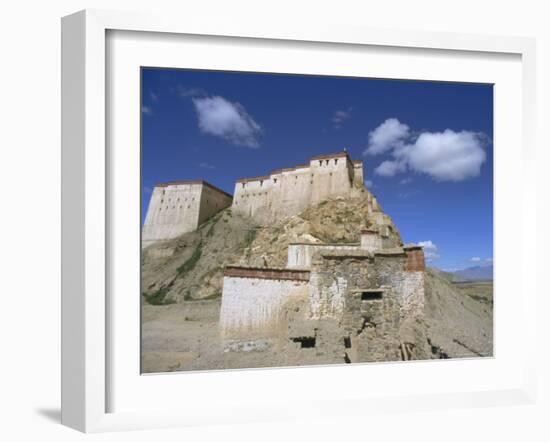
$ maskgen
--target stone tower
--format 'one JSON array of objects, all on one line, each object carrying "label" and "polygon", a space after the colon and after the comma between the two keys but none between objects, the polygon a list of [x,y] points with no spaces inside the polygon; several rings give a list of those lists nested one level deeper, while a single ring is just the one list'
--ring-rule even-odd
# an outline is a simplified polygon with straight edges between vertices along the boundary
[{"label": "stone tower", "polygon": [[142,232],[142,248],[159,241],[174,238],[182,234],[196,230],[199,225],[223,209],[230,206],[232,201],[231,195],[205,181],[199,180],[193,181],[189,180],[164,183],[156,185],[152,194]]}]

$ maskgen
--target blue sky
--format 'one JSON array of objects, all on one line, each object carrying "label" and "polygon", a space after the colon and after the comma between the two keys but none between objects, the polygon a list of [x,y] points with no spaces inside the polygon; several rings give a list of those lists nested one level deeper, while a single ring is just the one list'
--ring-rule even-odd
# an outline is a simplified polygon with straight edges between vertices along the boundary
[{"label": "blue sky", "polygon": [[424,244],[430,265],[445,269],[454,269],[490,263],[493,255],[493,86],[489,85],[397,80],[142,68],[142,223],[154,183],[183,179],[204,179],[232,194],[236,179],[263,175],[274,169],[302,164],[312,156],[347,149],[352,158],[364,160],[366,184],[398,227],[404,241]]}]

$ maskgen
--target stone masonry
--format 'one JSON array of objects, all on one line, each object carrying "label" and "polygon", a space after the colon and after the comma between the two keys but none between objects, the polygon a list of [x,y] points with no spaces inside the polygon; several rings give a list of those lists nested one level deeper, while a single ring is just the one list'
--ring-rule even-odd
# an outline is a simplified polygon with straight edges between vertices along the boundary
[{"label": "stone masonry", "polygon": [[281,351],[293,353],[299,349],[307,349],[306,358],[310,363],[331,361],[360,362],[398,360],[403,358],[404,345],[400,341],[400,324],[405,319],[413,320],[422,316],[424,307],[424,275],[425,267],[423,249],[418,246],[399,246],[386,242],[383,234],[375,230],[362,230],[359,243],[353,244],[289,244],[287,269],[229,267],[225,268],[220,319],[220,331],[234,349],[238,341],[272,343]]}]

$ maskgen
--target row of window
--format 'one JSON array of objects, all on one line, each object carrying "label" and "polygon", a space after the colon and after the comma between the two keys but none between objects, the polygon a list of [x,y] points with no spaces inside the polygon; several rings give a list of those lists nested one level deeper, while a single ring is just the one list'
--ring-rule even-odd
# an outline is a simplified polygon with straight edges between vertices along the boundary
[{"label": "row of window", "polygon": [[[191,201],[195,201],[195,197],[192,197]],[[178,198],[177,197],[176,202],[179,202],[180,200],[180,198]],[[161,199],[161,204],[164,203],[164,199]],[[171,200],[169,197],[167,201],[170,202]],[[187,201],[188,199],[189,198],[185,198],[184,201]]]},{"label": "row of window", "polygon": [[251,194],[241,194],[241,198],[247,197],[247,198],[251,196],[260,196],[265,195],[263,196],[267,195],[267,192],[263,192],[265,193],[261,193],[255,194],[257,193]]},{"label": "row of window", "polygon": [[[247,183],[243,182],[242,184],[242,188],[245,188]],[[262,188],[263,184],[263,180],[260,180],[260,185]],[[296,180],[300,177],[297,175],[294,176],[295,180]],[[274,183],[277,183],[277,178],[275,178],[273,179]],[[313,172],[311,175],[311,178],[315,177],[314,176]],[[329,175],[332,176],[333,174],[331,171]],[[306,176],[302,175],[300,176],[306,178],[304,177]],[[310,182],[313,183],[313,181]]]},{"label": "row of window", "polygon": [[[167,205],[164,209],[165,211],[170,209],[169,205],[168,207]],[[184,207],[181,205],[180,204],[179,209],[181,209]],[[187,209],[189,209],[192,207],[189,205],[188,204]],[[160,209],[159,207],[159,212],[163,211],[162,210],[162,206]],[[177,206],[172,206],[172,209],[175,209],[176,207]]]},{"label": "row of window", "polygon": [[[325,165],[327,166],[329,165],[329,161],[331,160],[328,159],[326,160],[319,160],[319,166],[322,166],[323,165],[323,161],[325,161]],[[338,159],[334,159],[334,164],[337,165],[338,163]]]}]

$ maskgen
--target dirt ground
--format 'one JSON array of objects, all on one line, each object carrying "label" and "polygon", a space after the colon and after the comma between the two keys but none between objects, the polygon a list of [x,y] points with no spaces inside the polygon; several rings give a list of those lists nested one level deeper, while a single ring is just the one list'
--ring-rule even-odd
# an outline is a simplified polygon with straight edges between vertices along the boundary
[{"label": "dirt ground", "polygon": [[[287,349],[285,355],[270,341],[254,341],[254,347],[247,348],[248,343],[234,345],[222,342],[218,328],[218,322],[221,300],[198,300],[166,305],[150,305],[144,302],[142,306],[142,373],[199,370],[211,370],[236,368],[309,365],[315,360],[314,355],[309,356],[302,349],[301,356]],[[492,308],[493,304],[492,283],[453,284],[428,271],[424,323],[419,325],[431,351],[430,358],[437,359],[492,356],[493,336]],[[327,360],[327,363],[344,363],[339,360]]]}]

